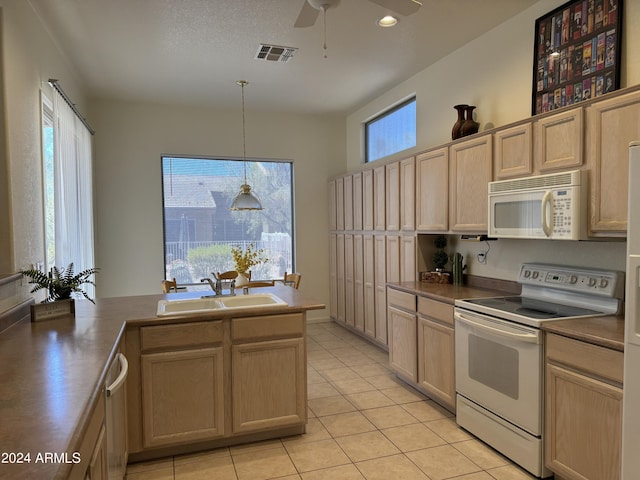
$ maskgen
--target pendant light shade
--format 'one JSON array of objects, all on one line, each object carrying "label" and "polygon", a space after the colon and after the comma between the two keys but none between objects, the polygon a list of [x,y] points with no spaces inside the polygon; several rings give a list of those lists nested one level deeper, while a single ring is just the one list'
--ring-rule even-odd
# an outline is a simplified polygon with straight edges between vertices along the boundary
[{"label": "pendant light shade", "polygon": [[243,153],[244,175],[244,182],[240,187],[240,192],[235,197],[229,210],[262,210],[263,208],[259,197],[252,191],[250,186],[247,182],[246,169],[246,145],[245,122],[244,88],[249,82],[245,80],[239,80],[236,82],[242,89],[242,121]]}]

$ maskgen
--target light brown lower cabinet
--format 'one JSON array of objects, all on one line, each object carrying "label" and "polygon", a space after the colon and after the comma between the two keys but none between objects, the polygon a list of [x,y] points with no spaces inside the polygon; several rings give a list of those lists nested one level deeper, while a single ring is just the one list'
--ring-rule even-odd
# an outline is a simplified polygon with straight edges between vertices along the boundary
[{"label": "light brown lower cabinet", "polygon": [[394,289],[388,287],[387,296],[388,306],[387,310],[389,326],[389,361],[391,367],[401,379],[425,394],[450,411],[455,412],[455,374],[453,305]]},{"label": "light brown lower cabinet", "polygon": [[242,441],[246,442],[303,433],[307,422],[306,359],[305,335],[306,313],[289,313],[144,326],[128,329],[126,339],[130,367],[128,381],[129,441],[129,450],[134,461],[189,451],[192,445],[208,445],[212,448]]},{"label": "light brown lower cabinet", "polygon": [[621,465],[623,352],[618,351],[547,333],[546,344],[545,465],[565,480],[620,480]]},{"label": "light brown lower cabinet", "polygon": [[89,417],[89,422],[79,447],[76,451],[79,455],[79,462],[73,464],[71,471],[68,477],[69,480],[107,480],[108,476],[107,465],[107,452],[105,418],[105,392],[102,391]]}]

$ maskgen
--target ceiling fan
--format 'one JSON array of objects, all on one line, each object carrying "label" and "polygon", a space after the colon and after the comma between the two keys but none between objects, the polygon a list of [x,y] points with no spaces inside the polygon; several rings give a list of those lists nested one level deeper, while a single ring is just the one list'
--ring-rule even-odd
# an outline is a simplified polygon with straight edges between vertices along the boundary
[{"label": "ceiling fan", "polygon": [[[326,13],[328,9],[337,7],[341,0],[305,0],[294,26],[298,28],[308,27],[314,25],[320,12]],[[420,0],[368,0],[401,15],[406,16],[413,14],[419,9],[422,4]]]}]

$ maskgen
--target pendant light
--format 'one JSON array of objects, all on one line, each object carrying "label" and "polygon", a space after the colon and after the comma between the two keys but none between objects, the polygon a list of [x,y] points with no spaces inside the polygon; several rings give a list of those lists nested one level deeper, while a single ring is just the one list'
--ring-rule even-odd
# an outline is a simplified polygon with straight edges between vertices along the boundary
[{"label": "pendant light", "polygon": [[244,183],[240,186],[240,191],[233,200],[230,210],[262,210],[263,208],[260,199],[255,193],[251,192],[251,186],[247,183],[246,168],[246,145],[245,122],[244,88],[249,82],[245,80],[239,80],[235,83],[241,87],[242,91],[242,125],[243,147]]}]

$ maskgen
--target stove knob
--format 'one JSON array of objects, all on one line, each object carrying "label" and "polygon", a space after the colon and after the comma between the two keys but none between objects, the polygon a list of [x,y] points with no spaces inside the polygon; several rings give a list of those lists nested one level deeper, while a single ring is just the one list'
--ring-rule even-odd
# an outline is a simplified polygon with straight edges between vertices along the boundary
[{"label": "stove knob", "polygon": [[539,272],[538,271],[534,271],[532,275],[533,280],[534,279],[537,279],[539,275]]},{"label": "stove knob", "polygon": [[531,274],[532,273],[528,270],[525,270],[523,273],[524,278],[529,278]]},{"label": "stove knob", "polygon": [[589,278],[588,282],[588,286],[592,287],[596,286],[596,279],[594,278]]},{"label": "stove knob", "polygon": [[602,278],[600,281],[599,286],[601,288],[605,288],[607,287],[609,282],[608,281],[606,278]]},{"label": "stove knob", "polygon": [[570,278],[570,283],[572,284],[576,284],[578,279],[576,275],[571,275]]}]

